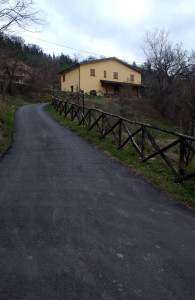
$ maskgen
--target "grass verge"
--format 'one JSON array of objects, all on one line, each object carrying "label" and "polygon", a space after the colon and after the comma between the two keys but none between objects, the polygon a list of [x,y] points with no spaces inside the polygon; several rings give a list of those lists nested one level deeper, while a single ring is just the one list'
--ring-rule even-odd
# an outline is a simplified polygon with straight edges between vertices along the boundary
[{"label": "grass verge", "polygon": [[132,147],[127,147],[120,150],[116,150],[116,145],[111,137],[107,137],[104,139],[100,139],[95,130],[89,131],[85,127],[81,126],[80,127],[76,121],[72,122],[69,118],[65,118],[57,112],[54,109],[50,103],[46,108],[47,111],[63,124],[70,128],[72,130],[78,133],[94,143],[100,148],[108,153],[113,157],[119,160],[124,163],[128,166],[137,174],[143,177],[162,191],[168,194],[174,198],[182,202],[191,207],[195,207],[195,181],[194,179],[181,183],[183,184],[174,183],[174,176],[164,162],[160,157],[153,160],[148,161],[144,163],[141,162],[137,154]]},{"label": "grass verge", "polygon": [[0,155],[1,157],[4,153],[9,147],[12,141],[12,135],[14,124],[14,113],[17,107],[27,104],[27,102],[22,98],[13,97],[7,96],[5,102],[0,101]]},{"label": "grass verge", "polygon": [[3,102],[0,98],[0,155],[1,157],[10,146],[12,141],[12,134],[14,126],[14,115],[15,111],[19,106],[41,102],[38,98],[37,101],[33,100],[27,100],[27,97],[19,96],[11,96],[7,95],[6,97],[6,101]]}]

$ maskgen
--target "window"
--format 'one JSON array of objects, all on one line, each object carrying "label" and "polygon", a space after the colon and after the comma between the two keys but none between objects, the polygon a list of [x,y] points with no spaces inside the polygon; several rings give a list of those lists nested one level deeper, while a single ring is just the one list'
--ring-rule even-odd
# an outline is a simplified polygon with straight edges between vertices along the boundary
[{"label": "window", "polygon": [[106,78],[106,71],[104,69],[104,78]]},{"label": "window", "polygon": [[95,69],[90,69],[90,76],[95,76]]},{"label": "window", "polygon": [[63,82],[65,82],[65,74],[63,74]]},{"label": "window", "polygon": [[114,72],[113,76],[114,74],[113,78],[115,79],[118,79],[118,72]]},{"label": "window", "polygon": [[130,74],[130,81],[134,81],[134,74]]}]

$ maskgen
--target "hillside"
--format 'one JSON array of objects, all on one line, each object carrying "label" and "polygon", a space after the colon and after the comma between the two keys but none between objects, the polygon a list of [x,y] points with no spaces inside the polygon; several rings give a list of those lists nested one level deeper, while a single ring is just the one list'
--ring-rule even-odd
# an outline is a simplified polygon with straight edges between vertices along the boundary
[{"label": "hillside", "polygon": [[58,56],[48,54],[43,52],[43,51],[38,45],[30,44],[25,44],[23,39],[17,36],[8,36],[1,34],[0,37],[0,43],[1,47],[0,54],[0,70],[6,73],[11,77],[12,71],[19,71],[25,73],[25,83],[43,88],[49,88],[54,85],[59,83],[59,77],[57,74],[58,71],[67,67],[71,65],[77,61],[71,59],[68,55],[62,53]]}]

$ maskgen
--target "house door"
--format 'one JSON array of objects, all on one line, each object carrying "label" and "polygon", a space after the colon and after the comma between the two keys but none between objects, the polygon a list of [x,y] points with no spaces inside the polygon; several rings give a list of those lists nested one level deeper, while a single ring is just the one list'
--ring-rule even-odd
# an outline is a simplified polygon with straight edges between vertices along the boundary
[{"label": "house door", "polygon": [[118,86],[114,87],[114,94],[119,94],[120,90]]},{"label": "house door", "polygon": [[72,84],[71,88],[71,92],[74,92],[74,86]]}]

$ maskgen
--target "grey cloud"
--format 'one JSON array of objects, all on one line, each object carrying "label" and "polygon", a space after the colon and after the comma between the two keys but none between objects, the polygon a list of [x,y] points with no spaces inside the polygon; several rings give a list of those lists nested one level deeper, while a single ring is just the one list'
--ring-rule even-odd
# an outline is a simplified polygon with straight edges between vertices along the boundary
[{"label": "grey cloud", "polygon": [[[189,39],[195,32],[195,4],[194,0],[141,0],[137,0],[137,3],[145,3],[144,9],[137,9],[137,17],[134,16],[133,5],[137,5],[135,1],[127,0],[74,0],[69,0],[63,1],[57,0],[48,4],[48,0],[39,0],[42,9],[45,9],[48,14],[50,22],[50,26],[48,29],[47,35],[51,41],[57,42],[60,44],[68,43],[71,47],[97,52],[97,49],[101,49],[103,56],[107,49],[109,44],[111,48],[117,48],[122,57],[124,53],[128,53],[132,56],[136,57],[141,55],[140,48],[145,30],[149,28],[160,27],[164,26],[171,33],[170,36],[174,43],[183,43],[183,47],[189,49],[194,48],[193,41]],[[125,8],[125,4],[132,4],[125,12],[120,10],[121,2]],[[115,6],[111,5],[115,2]]]}]

